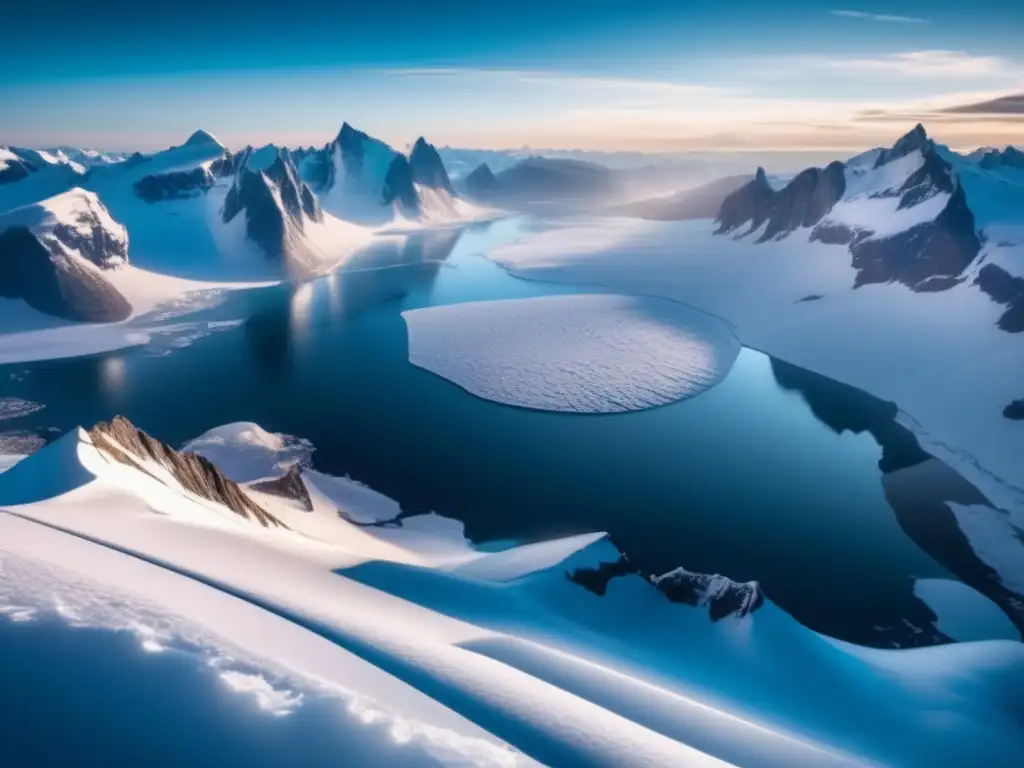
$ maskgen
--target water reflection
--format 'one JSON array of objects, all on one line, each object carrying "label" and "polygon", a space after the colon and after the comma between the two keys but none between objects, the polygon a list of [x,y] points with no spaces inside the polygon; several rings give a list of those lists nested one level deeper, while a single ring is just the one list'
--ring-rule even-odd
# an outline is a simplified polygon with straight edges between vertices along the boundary
[{"label": "water reflection", "polygon": [[[996,572],[981,560],[960,528],[949,503],[989,508],[995,516],[1001,514],[983,493],[950,467],[924,451],[913,433],[897,421],[898,409],[896,404],[878,399],[862,391],[773,358],[772,369],[778,384],[786,389],[799,392],[817,417],[836,432],[870,433],[883,450],[879,465],[883,490],[901,528],[918,546],[967,584],[998,604],[1024,635],[1024,600],[1004,586]],[[922,602],[916,626],[931,613]]]}]

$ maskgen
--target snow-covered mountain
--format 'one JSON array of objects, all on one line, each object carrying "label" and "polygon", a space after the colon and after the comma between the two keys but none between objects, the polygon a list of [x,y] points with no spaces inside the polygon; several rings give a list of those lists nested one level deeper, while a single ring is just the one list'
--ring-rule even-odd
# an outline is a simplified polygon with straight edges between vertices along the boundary
[{"label": "snow-covered mountain", "polygon": [[233,221],[244,221],[245,236],[261,250],[267,258],[282,264],[288,274],[315,274],[318,260],[314,252],[317,247],[315,233],[318,225],[324,225],[325,217],[309,187],[301,180],[289,154],[285,151],[269,145],[259,149],[248,148],[238,155],[235,172],[221,212],[224,224],[231,225]]},{"label": "snow-covered mountain", "polygon": [[125,265],[128,259],[128,236],[125,228],[114,220],[95,194],[78,187],[54,197],[0,214],[0,296],[12,299],[21,299],[36,310],[71,321],[111,322],[125,319],[131,313],[131,304],[104,276],[104,272]]},{"label": "snow-covered mountain", "polygon": [[381,225],[398,220],[440,223],[470,218],[480,215],[473,207],[458,198],[437,150],[422,137],[416,141],[410,154],[406,156],[382,141],[352,127],[346,121],[334,140],[321,149],[302,152],[298,167],[301,178],[315,191],[324,210],[342,219],[372,225]]},{"label": "snow-covered mountain", "polygon": [[[0,474],[0,559],[3,605],[27,622],[41,618],[127,633],[153,654],[169,649],[201,660],[215,657],[224,681],[280,717],[329,696],[395,727],[404,744],[426,744],[441,762],[484,765],[614,765],[794,768],[850,768],[863,765],[1012,766],[1024,743],[1017,718],[1024,684],[1024,645],[1010,641],[985,641],[898,652],[868,649],[830,640],[801,627],[750,584],[678,570],[652,580],[635,573],[609,538],[599,532],[491,551],[478,550],[464,538],[461,523],[437,515],[395,516],[396,506],[348,478],[332,478],[302,465],[302,445],[248,424],[224,425],[188,444],[201,454],[216,449],[218,463],[162,445],[122,419],[89,431],[75,430]],[[308,499],[266,492],[267,484],[289,474],[303,482]]]},{"label": "snow-covered mountain", "polygon": [[986,148],[978,151],[974,158],[980,167],[990,170],[1002,168],[1011,168],[1024,171],[1024,152],[1013,146],[1007,146],[1002,150],[991,148]]},{"label": "snow-covered mountain", "polygon": [[57,194],[79,184],[87,172],[86,167],[60,152],[11,147],[0,147],[0,212],[39,201]]},{"label": "snow-covered mountain", "polygon": [[813,168],[803,171],[779,191],[773,189],[760,168],[754,180],[724,200],[718,218],[718,233],[742,237],[754,235],[756,242],[783,239],[799,229],[810,229],[810,240],[848,246],[857,275],[855,286],[898,281],[916,291],[946,290],[962,280],[964,271],[977,258],[982,246],[966,196],[953,167],[919,125],[888,148],[869,156],[861,156],[848,163],[835,162],[823,169]]}]

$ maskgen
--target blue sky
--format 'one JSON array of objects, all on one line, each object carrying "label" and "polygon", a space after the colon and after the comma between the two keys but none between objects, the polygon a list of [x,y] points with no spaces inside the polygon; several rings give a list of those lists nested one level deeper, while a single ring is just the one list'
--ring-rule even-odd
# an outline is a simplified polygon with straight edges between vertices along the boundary
[{"label": "blue sky", "polygon": [[92,4],[17,0],[0,13],[5,31],[0,59],[0,143],[37,145],[63,143],[127,149],[153,149],[179,141],[196,127],[206,128],[234,148],[249,143],[323,144],[333,136],[344,119],[401,147],[422,133],[437,144],[489,147],[517,146],[668,150],[853,148],[884,141],[924,118],[932,133],[956,146],[1022,141],[1021,115],[946,114],[946,108],[1024,91],[1024,58],[1018,36],[1024,28],[1024,9],[1004,2],[814,2],[807,0],[692,2],[685,0],[494,0],[490,2],[307,2],[295,4],[180,0],[170,5],[120,0]]}]

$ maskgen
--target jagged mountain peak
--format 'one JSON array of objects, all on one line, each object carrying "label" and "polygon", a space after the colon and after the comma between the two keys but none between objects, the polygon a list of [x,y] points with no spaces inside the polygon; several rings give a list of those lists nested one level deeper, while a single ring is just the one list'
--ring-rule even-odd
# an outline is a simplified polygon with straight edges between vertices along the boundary
[{"label": "jagged mountain peak", "polygon": [[455,191],[441,157],[436,148],[421,136],[415,143],[409,157],[413,178],[416,183],[435,189],[442,189],[450,194],[454,195]]},{"label": "jagged mountain peak", "polygon": [[217,466],[201,455],[189,452],[180,452],[152,437],[122,416],[116,416],[109,422],[100,422],[87,432],[95,448],[117,461],[135,469],[165,484],[167,479],[153,474],[147,465],[152,461],[171,475],[184,490],[209,501],[222,505],[243,518],[257,522],[264,527],[288,527],[250,498],[236,483],[225,476]]},{"label": "jagged mountain peak", "polygon": [[929,138],[923,125],[919,122],[915,127],[898,139],[890,149],[883,149],[879,154],[874,167],[877,168],[906,156],[915,151],[920,151],[923,155],[934,149],[934,142]]},{"label": "jagged mountain peak", "polygon": [[346,121],[342,125],[335,139],[335,143],[343,148],[356,148],[361,142],[371,138],[368,134],[355,128]]},{"label": "jagged mountain peak", "polygon": [[771,188],[764,168],[760,166],[757,169],[755,174],[754,183],[761,187]]}]

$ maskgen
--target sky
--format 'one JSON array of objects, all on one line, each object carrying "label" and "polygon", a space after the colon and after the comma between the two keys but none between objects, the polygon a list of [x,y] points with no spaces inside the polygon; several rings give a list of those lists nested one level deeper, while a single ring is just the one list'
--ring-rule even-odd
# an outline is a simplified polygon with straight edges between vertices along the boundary
[{"label": "sky", "polygon": [[592,150],[697,151],[851,150],[888,143],[921,120],[935,138],[959,149],[1024,142],[1024,99],[1004,98],[1024,94],[1024,3],[990,0],[957,1],[799,0],[485,0],[274,2],[259,0],[178,0],[169,4],[131,0],[13,0],[0,11],[0,144],[31,146],[73,145],[112,150],[152,150],[182,142],[195,128],[207,129],[233,150],[248,144],[323,145],[333,138],[344,120],[401,148],[423,135],[437,145],[486,148],[579,148]]}]

